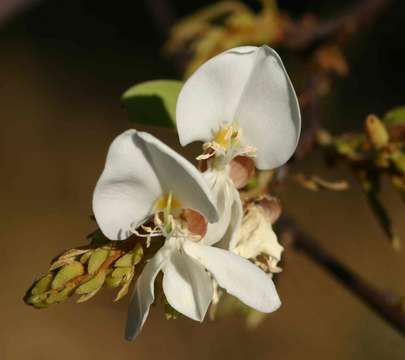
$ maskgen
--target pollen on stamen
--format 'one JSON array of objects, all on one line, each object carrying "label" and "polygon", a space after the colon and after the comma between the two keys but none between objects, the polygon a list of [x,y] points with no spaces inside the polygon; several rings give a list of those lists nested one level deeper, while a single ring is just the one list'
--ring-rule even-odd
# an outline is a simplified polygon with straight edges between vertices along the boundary
[{"label": "pollen on stamen", "polygon": [[214,142],[218,144],[220,146],[225,149],[229,148],[231,145],[232,140],[238,132],[239,131],[233,127],[235,126],[230,125],[226,125],[221,128],[217,132],[214,137]]},{"label": "pollen on stamen", "polygon": [[178,200],[173,196],[169,193],[166,193],[162,195],[155,201],[154,209],[157,211],[162,211],[168,208],[168,206],[169,206],[171,210],[176,210],[181,208],[181,204],[179,200]]}]

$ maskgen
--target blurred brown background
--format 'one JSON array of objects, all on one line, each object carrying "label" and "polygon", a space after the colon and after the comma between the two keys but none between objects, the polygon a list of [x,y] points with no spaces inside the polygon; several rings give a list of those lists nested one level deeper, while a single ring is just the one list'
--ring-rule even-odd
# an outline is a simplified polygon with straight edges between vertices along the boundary
[{"label": "blurred brown background", "polygon": [[[169,60],[160,56],[160,48],[164,39],[150,9],[151,2],[123,2],[119,5],[102,5],[97,1],[41,1],[0,25],[0,129],[1,207],[0,231],[2,246],[0,272],[0,360],[34,359],[224,359],[405,359],[405,340],[400,335],[303,254],[298,252],[288,254],[285,270],[279,278],[279,290],[283,303],[282,309],[269,316],[255,331],[247,331],[243,319],[236,317],[201,325],[185,318],[166,322],[161,309],[154,309],[140,337],[133,343],[124,342],[123,335],[128,298],[114,305],[109,291],[84,304],[68,303],[36,311],[23,303],[22,298],[31,281],[46,269],[49,259],[62,250],[83,243],[85,235],[95,228],[90,220],[92,191],[104,163],[107,148],[114,136],[131,126],[119,102],[119,95],[132,83],[152,78],[175,77],[176,73]],[[293,185],[282,196],[286,206],[305,228],[313,234],[343,263],[379,288],[405,295],[405,254],[393,252],[354,183],[347,193],[311,193]],[[336,129],[359,126],[365,114],[372,111],[381,112],[404,101],[403,14],[401,5],[395,4],[377,25],[352,45],[352,75],[346,83],[340,83],[331,106],[331,125]],[[388,205],[400,235],[405,239],[404,206],[390,191],[385,191],[384,201]],[[296,12],[321,10],[321,2],[280,1],[286,8]],[[321,159],[314,157],[302,163],[302,169],[315,170],[330,177],[343,175],[323,169]],[[191,4],[179,1],[175,7],[178,16],[188,13],[206,3],[201,0]],[[175,146],[176,137],[169,130],[159,134],[166,141]],[[346,123],[340,122],[337,114],[345,114]]]}]

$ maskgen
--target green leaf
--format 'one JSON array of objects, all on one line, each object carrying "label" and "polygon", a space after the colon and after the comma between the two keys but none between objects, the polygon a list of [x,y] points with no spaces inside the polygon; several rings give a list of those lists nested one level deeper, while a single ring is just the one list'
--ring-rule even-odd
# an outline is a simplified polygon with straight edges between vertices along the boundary
[{"label": "green leaf", "polygon": [[384,124],[390,125],[405,124],[405,106],[401,106],[396,108],[395,108],[387,112],[382,120],[386,123]]},{"label": "green leaf", "polygon": [[128,89],[122,96],[122,100],[128,112],[129,120],[138,124],[153,125],[163,127],[168,127],[173,128],[175,125],[175,110],[177,98],[183,84],[181,81],[173,80],[154,80],[135,85]]}]

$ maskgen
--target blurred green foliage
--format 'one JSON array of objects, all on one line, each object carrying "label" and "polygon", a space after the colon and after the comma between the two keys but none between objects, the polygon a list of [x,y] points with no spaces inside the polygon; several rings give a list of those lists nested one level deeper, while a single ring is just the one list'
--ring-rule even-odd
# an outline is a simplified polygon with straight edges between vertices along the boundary
[{"label": "blurred green foliage", "polygon": [[182,86],[182,82],[174,80],[154,80],[137,84],[128,89],[122,96],[122,100],[128,112],[129,120],[135,123],[155,126],[168,127],[174,127],[176,122],[175,117],[176,104],[177,98]]}]

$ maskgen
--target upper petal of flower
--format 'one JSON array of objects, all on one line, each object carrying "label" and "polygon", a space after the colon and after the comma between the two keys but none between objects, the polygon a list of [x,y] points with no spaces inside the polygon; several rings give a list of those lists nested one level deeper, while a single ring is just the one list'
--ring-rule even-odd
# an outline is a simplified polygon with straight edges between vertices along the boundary
[{"label": "upper petal of flower", "polygon": [[278,54],[268,46],[258,48],[254,64],[236,110],[235,117],[242,129],[245,142],[257,149],[256,166],[260,169],[271,169],[283,165],[293,154],[297,145],[300,133],[301,121],[298,101],[293,87],[282,62]]},{"label": "upper petal of flower", "polygon": [[189,161],[152,135],[144,132],[138,132],[140,141],[149,160],[154,170],[165,193],[172,192],[179,202],[182,208],[188,208],[193,209],[199,212],[207,218],[208,222],[212,223],[218,221],[218,215],[214,200],[210,190],[200,171]]},{"label": "upper petal of flower", "polygon": [[198,321],[202,321],[205,315],[213,296],[213,289],[211,280],[204,267],[191,258],[186,254],[182,254],[177,250],[172,252],[170,259],[162,270],[164,274],[162,286],[167,300],[170,305],[179,312],[192,319]]},{"label": "upper petal of flower", "polygon": [[105,168],[96,186],[93,196],[93,210],[97,221],[104,234],[112,240],[120,240],[131,236],[130,226],[137,227],[153,212],[153,206],[155,202],[162,194],[172,191],[175,196],[184,208],[192,208],[204,215],[209,222],[217,221],[217,213],[208,188],[202,176],[194,166],[184,158],[152,135],[134,130],[128,130],[116,138],[111,145],[108,153]]},{"label": "upper petal of flower", "polygon": [[181,144],[185,145],[196,140],[211,141],[214,133],[225,123],[236,122],[240,124],[247,144],[258,149],[257,166],[262,169],[274,168],[286,162],[295,150],[300,131],[300,113],[297,99],[293,87],[280,58],[276,52],[267,46],[257,47],[248,46],[231,49],[220,54],[203,64],[190,78],[183,87],[179,95],[176,112],[176,120]]},{"label": "upper petal of flower", "polygon": [[136,283],[136,286],[129,305],[127,321],[125,334],[125,338],[130,341],[134,339],[139,334],[148,315],[150,306],[154,300],[154,285],[155,279],[165,262],[165,257],[161,250],[155,254],[155,255],[146,265],[143,270]]},{"label": "upper petal of flower", "polygon": [[273,282],[264,272],[247,260],[235,254],[225,250],[192,242],[186,242],[184,245],[185,252],[203,265],[213,276],[220,286],[249,306],[261,312],[272,312],[279,308],[281,303]]}]

